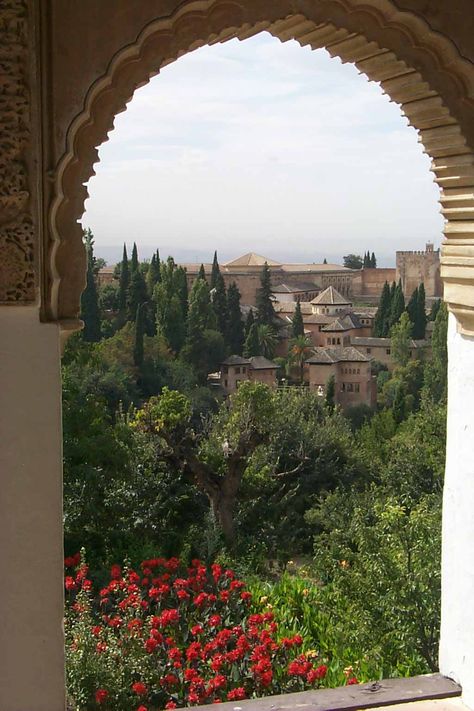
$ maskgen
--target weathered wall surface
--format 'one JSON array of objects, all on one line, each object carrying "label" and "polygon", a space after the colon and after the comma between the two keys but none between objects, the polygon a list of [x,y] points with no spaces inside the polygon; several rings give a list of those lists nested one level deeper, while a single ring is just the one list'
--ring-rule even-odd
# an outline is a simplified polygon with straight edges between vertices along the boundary
[{"label": "weathered wall surface", "polygon": [[380,297],[385,282],[392,283],[395,279],[397,271],[393,268],[365,268],[355,273],[352,283],[352,294],[355,296],[367,296]]},{"label": "weathered wall surface", "polygon": [[406,299],[409,299],[414,290],[423,282],[425,289],[426,297],[442,297],[442,287],[440,275],[440,259],[439,250],[433,251],[423,251],[398,251],[396,254],[396,281],[401,280],[404,294]]}]

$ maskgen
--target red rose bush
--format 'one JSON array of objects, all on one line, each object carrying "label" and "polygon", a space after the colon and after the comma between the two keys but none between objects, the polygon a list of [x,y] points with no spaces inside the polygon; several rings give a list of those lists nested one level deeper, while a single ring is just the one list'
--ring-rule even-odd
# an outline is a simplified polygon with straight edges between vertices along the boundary
[{"label": "red rose bush", "polygon": [[302,638],[298,635],[280,639],[273,613],[251,614],[252,596],[232,571],[215,564],[208,568],[196,559],[185,569],[177,558],[144,560],[138,571],[113,565],[108,584],[95,595],[87,566],[78,555],[65,560],[66,618],[65,622],[68,687],[71,702],[76,709],[113,709],[119,711],[149,711],[225,701],[233,701],[273,694],[317,688],[323,685],[327,672],[326,664],[315,663],[317,654],[301,652]]}]

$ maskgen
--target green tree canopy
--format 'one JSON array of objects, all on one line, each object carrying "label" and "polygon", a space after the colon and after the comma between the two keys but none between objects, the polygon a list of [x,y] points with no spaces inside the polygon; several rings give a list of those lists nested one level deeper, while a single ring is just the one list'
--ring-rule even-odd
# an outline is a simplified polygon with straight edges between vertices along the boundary
[{"label": "green tree canopy", "polygon": [[244,330],[240,302],[240,293],[235,282],[232,282],[229,286],[227,293],[228,322],[226,332],[226,343],[231,354],[242,355],[244,340]]},{"label": "green tree canopy", "polygon": [[357,270],[363,268],[363,260],[361,256],[356,254],[348,254],[343,257],[343,263],[346,268],[353,269]]},{"label": "green tree canopy", "polygon": [[387,337],[389,334],[389,326],[391,311],[391,307],[390,288],[388,282],[385,282],[380,299],[374,322],[374,337]]}]

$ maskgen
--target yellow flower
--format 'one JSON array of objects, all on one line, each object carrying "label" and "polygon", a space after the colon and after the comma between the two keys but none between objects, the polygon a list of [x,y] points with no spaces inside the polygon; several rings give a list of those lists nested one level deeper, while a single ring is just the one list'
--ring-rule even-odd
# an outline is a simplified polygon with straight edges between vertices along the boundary
[{"label": "yellow flower", "polygon": [[302,595],[305,597],[307,597],[309,593],[309,589],[305,588],[304,590],[303,588]]},{"label": "yellow flower", "polygon": [[260,599],[260,603],[263,604],[267,602],[268,600],[268,596],[262,596]]}]

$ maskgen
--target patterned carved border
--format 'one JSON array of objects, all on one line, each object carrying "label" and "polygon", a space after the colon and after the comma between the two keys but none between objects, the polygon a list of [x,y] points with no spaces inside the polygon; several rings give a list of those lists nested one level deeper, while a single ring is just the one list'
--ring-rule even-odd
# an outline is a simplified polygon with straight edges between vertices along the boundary
[{"label": "patterned carved border", "polygon": [[172,16],[153,20],[145,27],[135,43],[124,48],[112,59],[107,74],[96,81],[85,98],[84,110],[72,123],[68,132],[67,149],[56,171],[55,194],[50,213],[51,244],[49,265],[50,289],[46,311],[50,318],[61,320],[77,319],[80,294],[84,284],[85,264],[79,220],[87,193],[83,184],[91,177],[97,157],[96,147],[106,139],[116,114],[125,109],[136,88],[146,82],[164,66],[196,47],[237,37],[242,40],[265,29],[282,40],[296,39],[300,44],[327,48],[332,55],[353,63],[372,80],[379,81],[390,98],[400,104],[409,121],[418,131],[426,153],[433,159],[432,169],[441,191],[442,211],[447,220],[442,255],[442,275],[445,285],[445,297],[465,333],[474,333],[474,122],[474,65],[461,57],[449,39],[431,30],[423,20],[411,13],[399,11],[391,0],[247,0],[185,0]]},{"label": "patterned carved border", "polygon": [[2,0],[0,7],[0,255],[0,304],[24,304],[34,302],[36,298],[35,281],[35,231],[30,212],[30,186],[25,154],[30,142],[30,95],[28,83],[29,50],[28,41],[28,0]]}]

